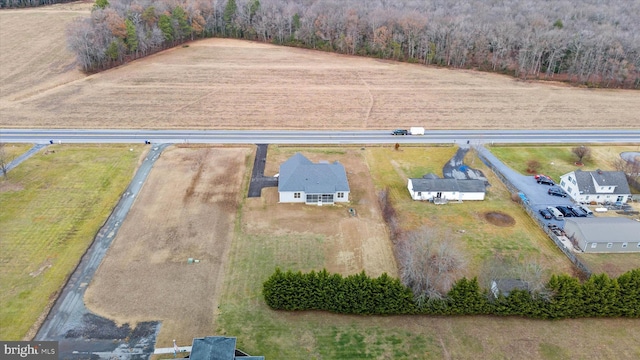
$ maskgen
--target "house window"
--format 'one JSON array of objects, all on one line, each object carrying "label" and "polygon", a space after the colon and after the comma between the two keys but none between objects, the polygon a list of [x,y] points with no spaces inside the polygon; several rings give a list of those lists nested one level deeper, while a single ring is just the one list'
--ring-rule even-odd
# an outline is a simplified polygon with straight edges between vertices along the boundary
[{"label": "house window", "polygon": [[622,245],[622,248],[626,248],[628,245],[627,241],[626,243],[625,241]]},{"label": "house window", "polygon": [[338,192],[337,194],[337,198],[344,198],[344,193],[342,192]]},{"label": "house window", "polygon": [[612,190],[612,187],[608,187],[608,190]]},{"label": "house window", "polygon": [[299,199],[301,197],[301,193],[299,192],[295,192],[294,194],[294,198],[297,199]]},{"label": "house window", "polygon": [[585,200],[589,200],[589,196],[587,195],[585,198]]},{"label": "house window", "polygon": [[592,243],[591,246],[592,249],[595,249],[597,247],[597,243]]},{"label": "house window", "polygon": [[572,192],[572,188],[570,187],[568,187],[567,190],[567,192],[571,193]]},{"label": "house window", "polygon": [[561,186],[564,187],[565,186],[565,182],[563,179],[561,182]]},{"label": "house window", "polygon": [[610,248],[612,248],[613,244],[614,243],[609,242],[608,244],[607,242],[607,246],[608,250]]},{"label": "house window", "polygon": [[570,175],[568,178],[569,181],[572,181],[572,177]]},{"label": "house window", "polygon": [[422,193],[421,192],[417,192],[417,196],[420,197],[422,196]]},{"label": "house window", "polygon": [[574,180],[571,182],[575,185],[576,185],[576,181]]}]

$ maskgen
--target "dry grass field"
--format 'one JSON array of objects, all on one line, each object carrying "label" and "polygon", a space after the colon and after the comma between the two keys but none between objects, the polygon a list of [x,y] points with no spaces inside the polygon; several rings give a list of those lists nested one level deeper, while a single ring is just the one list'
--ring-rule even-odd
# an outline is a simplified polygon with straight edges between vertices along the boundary
[{"label": "dry grass field", "polygon": [[16,104],[21,100],[85,77],[75,66],[75,57],[67,48],[65,29],[74,18],[87,15],[93,3],[87,2],[72,3],[24,9],[3,9],[0,13],[0,78],[0,110],[3,114],[3,126],[24,126],[19,124],[13,124],[13,119],[4,115],[4,107],[9,104]]},{"label": "dry grass field", "polygon": [[[98,314],[122,323],[134,324],[140,321],[163,320],[158,345],[171,347],[171,339],[177,339],[181,344],[190,343],[192,337],[211,335],[230,244],[233,236],[234,220],[240,198],[239,192],[251,149],[246,148],[170,148],[165,151],[155,165],[139,196],[86,292],[85,301],[88,308]],[[198,259],[199,263],[188,264],[188,258]]]},{"label": "dry grass field", "polygon": [[635,91],[582,89],[554,83],[525,82],[506,76],[473,71],[452,70],[228,39],[206,39],[166,51],[102,73],[86,76],[74,69],[72,56],[65,46],[64,29],[73,17],[88,14],[88,4],[73,4],[37,9],[0,11],[0,94],[0,127],[97,128],[191,128],[229,129],[272,128],[321,129],[387,129],[402,126],[421,125],[431,129],[606,128],[637,128],[640,109],[639,93]]}]

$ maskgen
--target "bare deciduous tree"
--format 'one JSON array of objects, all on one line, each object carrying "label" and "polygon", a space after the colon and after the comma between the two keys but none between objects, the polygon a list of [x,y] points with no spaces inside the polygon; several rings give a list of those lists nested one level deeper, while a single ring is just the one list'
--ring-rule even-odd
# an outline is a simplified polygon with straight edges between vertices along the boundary
[{"label": "bare deciduous tree", "polygon": [[8,155],[5,148],[5,143],[0,143],[0,170],[5,178],[7,177],[8,170],[8,166],[11,161],[11,160]]},{"label": "bare deciduous tree", "polygon": [[462,254],[455,246],[451,235],[444,236],[429,228],[424,228],[409,233],[396,245],[396,254],[399,264],[401,281],[413,291],[415,297],[420,301],[431,299],[441,299],[447,294],[457,279],[462,276],[462,272],[466,266],[466,262]]},{"label": "bare deciduous tree", "polygon": [[587,146],[581,145],[582,146],[575,147],[572,149],[572,153],[576,155],[578,158],[578,164],[582,164],[583,159],[588,159],[591,153],[591,149]]}]

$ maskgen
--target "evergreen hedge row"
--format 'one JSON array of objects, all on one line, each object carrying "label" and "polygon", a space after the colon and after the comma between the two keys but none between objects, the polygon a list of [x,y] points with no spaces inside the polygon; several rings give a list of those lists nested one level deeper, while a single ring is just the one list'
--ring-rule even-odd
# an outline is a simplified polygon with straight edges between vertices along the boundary
[{"label": "evergreen hedge row", "polygon": [[544,319],[555,319],[585,317],[640,317],[640,269],[630,271],[617,278],[609,278],[606,274],[594,275],[582,284],[578,279],[565,275],[553,275],[547,285],[546,296],[515,289],[507,297],[501,296],[491,300],[486,290],[481,289],[476,278],[470,280],[463,278],[457,281],[444,299],[432,300],[419,304],[415,301],[411,290],[396,279],[384,274],[377,278],[370,278],[364,273],[344,277],[339,274],[330,274],[326,271],[304,273],[276,270],[263,285],[263,293],[266,303],[272,308],[278,310],[321,310],[344,314],[377,315],[421,314],[442,315],[475,315],[479,314],[512,315]]}]

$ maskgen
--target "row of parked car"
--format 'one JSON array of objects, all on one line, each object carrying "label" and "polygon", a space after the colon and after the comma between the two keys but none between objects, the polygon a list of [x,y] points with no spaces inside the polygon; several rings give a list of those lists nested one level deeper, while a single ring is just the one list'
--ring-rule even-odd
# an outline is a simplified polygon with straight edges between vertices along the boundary
[{"label": "row of parked car", "polygon": [[586,217],[593,214],[593,212],[585,206],[577,204],[573,206],[554,206],[556,207],[549,206],[545,209],[539,210],[540,215],[547,219],[555,218],[555,219],[559,220],[563,219],[567,217]]}]

